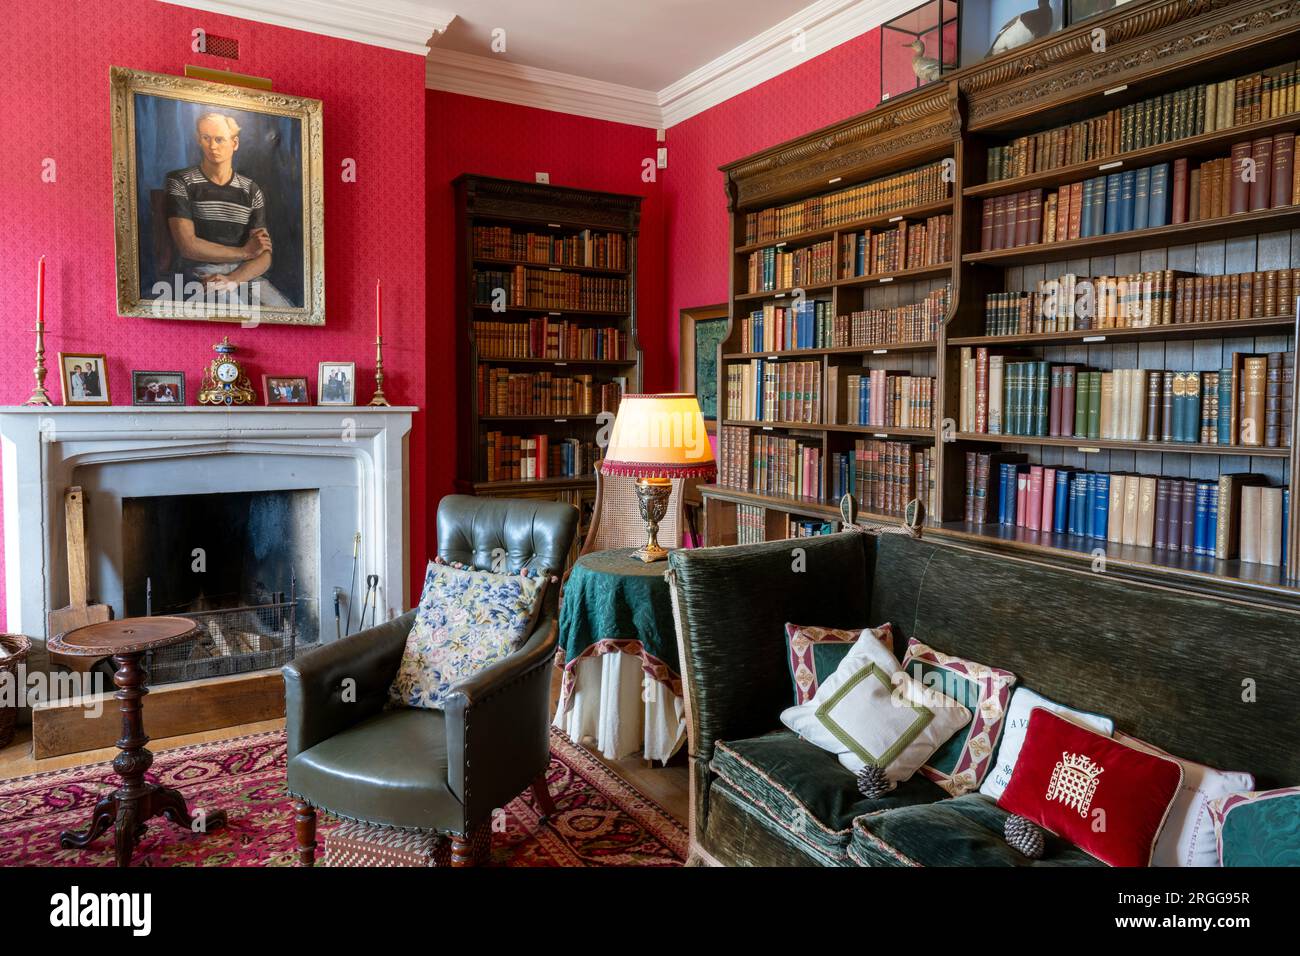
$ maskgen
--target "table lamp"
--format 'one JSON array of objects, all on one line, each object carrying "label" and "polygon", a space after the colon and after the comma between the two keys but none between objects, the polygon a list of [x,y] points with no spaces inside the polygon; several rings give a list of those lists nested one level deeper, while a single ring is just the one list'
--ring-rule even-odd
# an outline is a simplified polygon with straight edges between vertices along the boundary
[{"label": "table lamp", "polygon": [[716,474],[716,465],[698,401],[694,394],[631,394],[622,397],[604,459],[599,466],[602,474],[635,478],[640,517],[646,522],[647,544],[634,554],[644,562],[664,560],[668,553],[657,541],[658,525],[667,511],[674,478],[713,478]]}]

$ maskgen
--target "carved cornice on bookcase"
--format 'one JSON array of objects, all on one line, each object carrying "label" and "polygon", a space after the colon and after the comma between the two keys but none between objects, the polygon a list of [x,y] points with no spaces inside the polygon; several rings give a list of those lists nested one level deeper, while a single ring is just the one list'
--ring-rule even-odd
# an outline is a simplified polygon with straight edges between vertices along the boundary
[{"label": "carved cornice on bookcase", "polygon": [[776,199],[825,184],[828,178],[866,171],[871,167],[888,168],[894,158],[924,150],[928,146],[949,143],[960,130],[958,118],[951,110],[947,83],[928,93],[889,104],[808,136],[720,167],[735,186],[735,202],[741,206]]},{"label": "carved cornice on bookcase", "polygon": [[572,222],[578,219],[586,224],[638,231],[641,197],[576,189],[568,187],[477,177],[467,177],[467,192],[472,200],[476,214],[542,221]]},{"label": "carved cornice on bookcase", "polygon": [[[1075,96],[1093,86],[1098,91],[1128,82],[1132,78],[1150,76],[1154,70],[1171,71],[1189,60],[1199,60],[1245,43],[1257,43],[1271,31],[1280,36],[1300,30],[1300,1],[1288,0],[1242,4],[1233,0],[1168,0],[1164,2],[1137,6],[1131,11],[1120,8],[1103,20],[1085,22],[1060,35],[1037,42],[1017,53],[960,71],[955,77],[956,86],[970,102],[970,120],[973,127],[989,126],[1020,113],[1037,111],[1067,93]],[[1099,26],[1105,29],[1106,50],[1100,53],[1093,50],[1092,31]]]}]

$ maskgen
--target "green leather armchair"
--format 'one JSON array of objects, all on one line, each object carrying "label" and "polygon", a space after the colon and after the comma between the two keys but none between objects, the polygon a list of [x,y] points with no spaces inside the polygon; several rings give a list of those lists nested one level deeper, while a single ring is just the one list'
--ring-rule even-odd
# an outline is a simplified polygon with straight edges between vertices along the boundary
[{"label": "green leather armchair", "polygon": [[[536,628],[519,651],[456,685],[443,710],[385,709],[389,687],[397,671],[415,611],[316,649],[285,666],[288,791],[294,796],[299,862],[314,864],[316,808],[335,816],[398,828],[449,834],[452,866],[471,865],[489,846],[491,814],[530,786],[544,816],[555,812],[544,779],[549,760],[549,676],[557,638],[558,585],[548,587]],[[528,569],[559,573],[570,550],[579,516],[573,507],[562,503],[453,495],[442,499],[437,513],[438,553],[444,559],[483,568]]]}]

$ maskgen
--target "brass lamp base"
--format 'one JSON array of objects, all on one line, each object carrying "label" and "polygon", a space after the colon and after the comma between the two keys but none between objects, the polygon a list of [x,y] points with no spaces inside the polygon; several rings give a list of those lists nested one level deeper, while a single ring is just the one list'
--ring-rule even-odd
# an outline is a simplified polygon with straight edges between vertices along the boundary
[{"label": "brass lamp base", "polygon": [[643,477],[637,480],[636,487],[640,515],[646,523],[647,535],[647,544],[634,552],[634,556],[646,563],[665,560],[669,552],[659,545],[657,539],[658,525],[666,513],[672,489],[672,481],[668,478]]}]

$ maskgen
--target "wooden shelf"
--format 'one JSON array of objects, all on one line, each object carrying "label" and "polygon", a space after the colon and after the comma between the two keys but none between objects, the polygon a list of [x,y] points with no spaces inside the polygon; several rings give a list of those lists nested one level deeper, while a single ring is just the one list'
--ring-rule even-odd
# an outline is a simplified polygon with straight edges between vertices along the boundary
[{"label": "wooden shelf", "polygon": [[1003,336],[977,336],[955,337],[947,341],[952,347],[1042,345],[1079,343],[1096,344],[1150,340],[1215,338],[1236,337],[1257,334],[1282,334],[1294,331],[1296,320],[1290,315],[1211,322],[1170,324],[1146,327],[1023,334]]},{"label": "wooden shelf", "polygon": [[518,266],[548,271],[561,272],[569,272],[616,277],[625,277],[630,275],[629,270],[600,267],[566,264],[533,262],[522,260],[498,259],[475,256],[473,261],[477,265],[512,269]]},{"label": "wooden shelf", "polygon": [[781,298],[792,296],[798,289],[802,289],[805,293],[812,293],[830,291],[833,287],[833,283],[824,283],[815,285],[808,285],[768,291],[738,293],[733,297],[737,302],[771,298]]},{"label": "wooden shelf", "polygon": [[879,354],[898,352],[933,351],[938,343],[932,340],[927,342],[909,343],[880,343],[852,346],[821,348],[776,350],[772,351],[727,353],[722,356],[723,360],[743,360],[763,358],[791,358],[822,355],[834,356],[838,355]]},{"label": "wooden shelf", "polygon": [[1284,231],[1300,227],[1300,206],[1292,206],[1237,214],[1225,217],[1097,236],[981,252],[968,253],[962,256],[963,263],[1003,266],[1025,265],[1055,260],[1088,258],[1169,246],[1186,245],[1265,232]]},{"label": "wooden shelf", "polygon": [[480,422],[543,421],[559,422],[576,421],[595,421],[598,416],[594,414],[556,414],[554,415],[507,415],[503,416],[487,415],[480,415],[478,419]]},{"label": "wooden shelf", "polygon": [[556,489],[594,487],[596,479],[594,473],[589,475],[532,479],[468,482],[463,485],[476,494],[491,492],[497,494],[514,490],[521,491],[543,489]]},{"label": "wooden shelf", "polygon": [[[507,306],[506,312],[494,312],[494,316],[503,317],[508,316],[512,313],[541,313],[559,318],[580,317],[594,316],[599,317],[625,318],[629,316],[628,312],[614,312],[602,310],[562,309],[552,309],[547,307],[515,306]],[[493,310],[490,304],[473,303],[470,307],[476,310]]]},{"label": "wooden shelf", "polygon": [[1097,176],[1156,164],[1181,158],[1193,159],[1227,157],[1232,145],[1245,140],[1300,129],[1300,113],[1293,113],[1285,116],[1188,137],[1168,143],[1125,152],[1103,159],[1093,160],[989,183],[966,186],[961,193],[968,198],[984,198],[1010,194],[1036,188],[1052,188]]},{"label": "wooden shelf", "polygon": [[838,288],[852,288],[869,286],[884,283],[932,278],[944,275],[950,275],[953,269],[953,262],[915,268],[907,270],[840,279],[835,282],[834,286]]},{"label": "wooden shelf", "polygon": [[[699,490],[702,496],[716,498],[740,504],[750,504],[790,514],[837,520],[841,519],[838,502],[817,499],[759,493],[716,484],[700,485]],[[859,510],[857,514],[857,522],[902,524],[902,516],[872,513]]]},{"label": "wooden shelf", "polygon": [[492,357],[484,357],[480,355],[476,360],[481,364],[516,364],[562,366],[607,366],[611,367],[637,365],[638,359],[559,359],[523,357],[502,358]]},{"label": "wooden shelf", "polygon": [[1188,454],[1289,458],[1292,453],[1290,447],[1264,447],[1167,442],[1154,442],[1125,440],[1065,438],[1045,436],[1017,436],[960,432],[955,435],[956,440],[1012,445],[1049,446],[1076,449],[1096,449]]},{"label": "wooden shelf", "polygon": [[951,212],[953,208],[953,198],[909,207],[831,226],[825,226],[779,238],[739,246],[734,250],[738,254],[746,254],[768,248],[809,243],[832,237],[841,233],[859,232],[865,229],[890,224],[904,220],[914,220]]},{"label": "wooden shelf", "polygon": [[863,425],[818,423],[814,424],[783,422],[736,420],[727,419],[722,421],[723,426],[740,426],[764,429],[784,429],[850,433],[865,436],[885,439],[904,438],[934,438],[934,430],[930,428],[904,428],[900,427],[882,428]]}]

